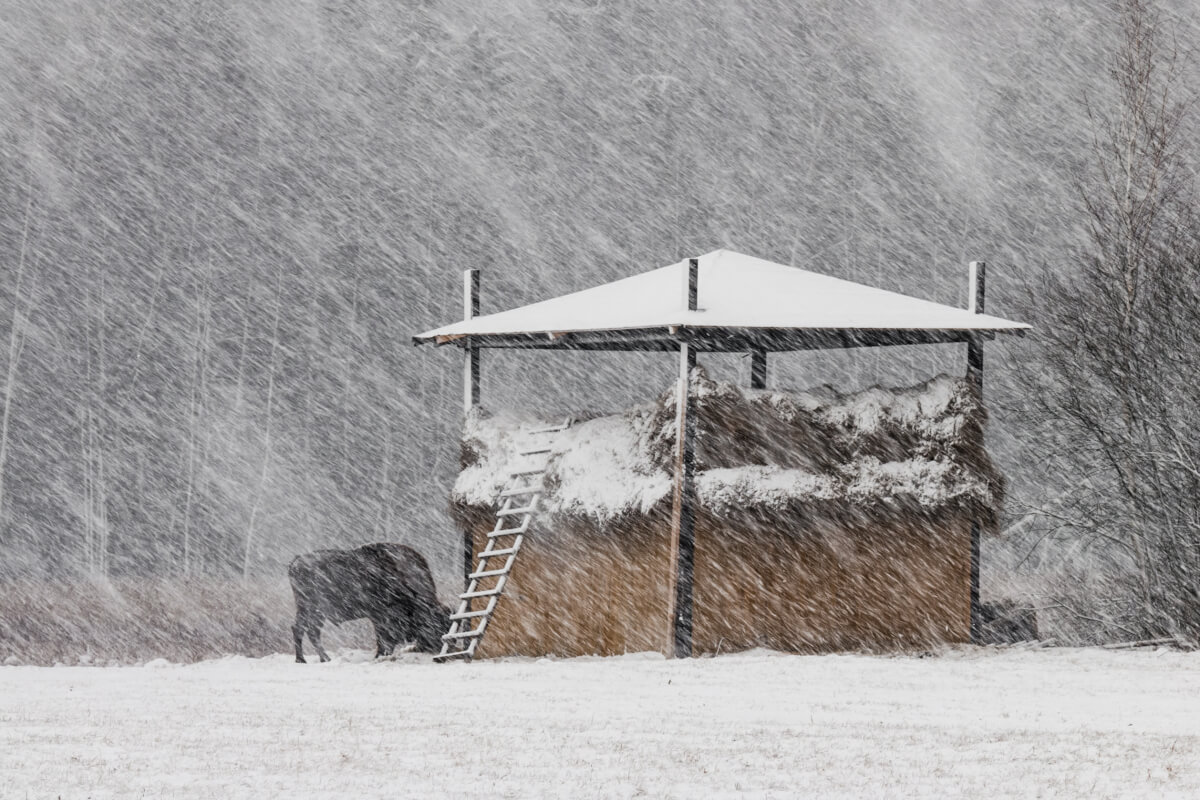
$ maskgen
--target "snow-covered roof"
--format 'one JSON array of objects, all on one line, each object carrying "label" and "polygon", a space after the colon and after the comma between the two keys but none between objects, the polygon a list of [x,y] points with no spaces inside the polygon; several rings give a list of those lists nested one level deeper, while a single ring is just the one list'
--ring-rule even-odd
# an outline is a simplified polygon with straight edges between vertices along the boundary
[{"label": "snow-covered roof", "polygon": [[571,334],[653,330],[672,331],[682,328],[757,331],[1016,333],[1030,329],[1026,324],[908,296],[725,250],[718,250],[699,257],[697,310],[687,310],[686,295],[688,260],[588,289],[502,312],[475,317],[421,333],[413,340],[446,342],[465,337],[505,337],[540,334],[542,339],[553,339]]}]

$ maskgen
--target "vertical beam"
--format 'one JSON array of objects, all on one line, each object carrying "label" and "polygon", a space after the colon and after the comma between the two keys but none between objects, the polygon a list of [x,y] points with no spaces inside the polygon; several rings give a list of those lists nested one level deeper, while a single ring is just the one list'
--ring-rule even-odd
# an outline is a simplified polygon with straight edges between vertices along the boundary
[{"label": "vertical beam", "polygon": [[699,258],[690,258],[688,261],[688,266],[686,278],[684,285],[684,298],[686,310],[695,311],[698,307],[698,282]]},{"label": "vertical beam", "polygon": [[[976,518],[971,524],[970,561],[970,638],[973,643],[981,644],[980,571],[980,548],[981,524]],[[967,380],[974,390],[981,404],[983,400],[984,339],[979,336],[973,336],[968,340],[967,359]],[[969,262],[969,310],[980,315],[985,312],[986,262]]]},{"label": "vertical beam", "polygon": [[[464,414],[480,403],[480,363],[478,346],[468,338],[465,348],[463,398]],[[463,275],[463,302],[464,320],[470,320],[479,314],[480,304],[479,298],[480,284],[480,273],[478,269],[467,269]]]},{"label": "vertical beam", "polygon": [[[464,416],[480,403],[480,348],[468,337],[464,352],[463,395],[463,404]],[[479,314],[480,306],[480,271],[476,269],[467,269],[463,275],[463,306],[464,320],[470,320]],[[464,589],[469,582],[467,576],[474,570],[474,552],[472,532],[469,527],[465,530],[462,544]]]},{"label": "vertical beam", "polygon": [[767,365],[767,353],[765,349],[756,349],[751,352],[751,368],[750,389],[766,389]]},{"label": "vertical beam", "polygon": [[[682,338],[679,345],[679,377],[677,389],[677,439],[670,550],[671,555],[668,599],[671,637],[671,653],[678,659],[692,656],[695,499],[694,475],[696,422],[690,376],[696,365],[696,352],[694,344]],[[698,306],[699,259],[690,258],[683,277],[682,298],[687,310],[696,311]]]},{"label": "vertical beam", "polygon": [[969,303],[968,310],[975,313],[985,313],[986,262],[974,261],[969,263]]},{"label": "vertical beam", "polygon": [[[985,303],[986,262],[970,262],[969,295],[969,310],[978,314],[984,313]],[[981,402],[983,395],[983,338],[979,336],[972,336],[968,343],[968,367],[967,376],[968,382],[976,389]]]},{"label": "vertical beam", "polygon": [[692,656],[695,504],[694,478],[696,421],[690,375],[696,364],[695,346],[685,341],[680,343],[679,360],[679,379],[677,393],[677,445],[672,518],[671,565],[673,572],[669,597],[671,625],[672,653],[678,659]]}]

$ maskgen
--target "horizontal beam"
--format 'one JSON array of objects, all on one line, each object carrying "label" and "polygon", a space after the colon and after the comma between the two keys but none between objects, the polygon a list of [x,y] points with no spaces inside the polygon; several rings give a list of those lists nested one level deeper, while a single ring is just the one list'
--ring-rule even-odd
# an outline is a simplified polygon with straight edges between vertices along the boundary
[{"label": "horizontal beam", "polygon": [[[681,342],[687,342],[707,352],[743,352],[751,350],[774,352],[963,343],[974,337],[991,339],[997,334],[1011,331],[963,331],[850,329],[840,330],[772,330],[737,328],[714,328],[679,327],[617,331],[587,332],[471,335],[437,343],[500,349],[605,351],[677,351]],[[429,341],[414,339],[414,345]],[[1024,329],[1010,332],[1021,336]]]}]

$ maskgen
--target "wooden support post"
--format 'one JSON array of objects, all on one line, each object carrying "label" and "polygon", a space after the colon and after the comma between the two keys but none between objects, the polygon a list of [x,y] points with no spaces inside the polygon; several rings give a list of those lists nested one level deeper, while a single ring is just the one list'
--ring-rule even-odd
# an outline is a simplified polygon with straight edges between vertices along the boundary
[{"label": "wooden support post", "polygon": [[692,656],[695,503],[694,466],[694,446],[696,423],[690,376],[696,364],[696,351],[692,344],[683,341],[680,346],[680,379],[677,404],[678,440],[672,521],[673,589],[670,599],[673,654],[677,659]]},{"label": "wooden support post", "polygon": [[767,365],[767,353],[765,349],[756,349],[751,352],[751,368],[750,389],[766,389]]},{"label": "wooden support post", "polygon": [[[464,416],[480,403],[480,347],[467,337],[464,349],[463,398]],[[480,306],[480,273],[478,269],[467,269],[463,275],[463,304],[464,320],[470,320],[479,314]],[[464,587],[464,592],[469,581],[467,577],[474,569],[474,552],[472,530],[466,529],[462,544]]]},{"label": "wooden support post", "polygon": [[[696,346],[685,338],[679,344],[679,382],[677,392],[677,447],[672,519],[671,564],[673,571],[668,599],[670,609],[672,652],[677,659],[692,656],[693,621],[694,537],[696,504],[694,478],[696,422],[690,377],[696,365]],[[697,310],[698,292],[698,259],[689,259],[685,280],[684,295],[688,310]]]},{"label": "wooden support post", "polygon": [[[981,523],[976,519],[971,522],[970,563],[970,638],[972,643],[979,644],[982,639],[982,624],[980,602],[980,551]],[[979,402],[983,402],[983,374],[984,362],[983,337],[976,335],[969,338],[967,356],[967,379],[976,392]],[[979,314],[984,313],[985,303],[986,262],[971,262],[969,266],[969,310]]]}]

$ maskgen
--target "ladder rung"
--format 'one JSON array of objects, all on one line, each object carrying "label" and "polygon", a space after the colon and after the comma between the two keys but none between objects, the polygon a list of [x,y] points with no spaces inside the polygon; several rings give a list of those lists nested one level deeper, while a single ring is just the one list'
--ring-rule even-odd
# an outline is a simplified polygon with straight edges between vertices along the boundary
[{"label": "ladder rung", "polygon": [[453,621],[458,620],[462,620],[487,616],[493,612],[486,609],[484,610],[452,614],[449,618]]},{"label": "ladder rung", "polygon": [[535,505],[531,503],[531,504],[523,507],[513,508],[503,508],[497,511],[495,515],[497,518],[530,514],[537,510]]},{"label": "ladder rung", "polygon": [[472,573],[468,577],[469,579],[474,580],[490,577],[494,577],[508,574],[510,570],[506,567],[498,570],[490,570]]},{"label": "ladder rung", "polygon": [[528,485],[503,491],[500,495],[501,498],[506,498],[514,496],[537,494],[541,495],[544,491],[544,487],[540,485]]},{"label": "ladder rung", "polygon": [[473,638],[481,635],[483,633],[479,628],[469,629],[469,630],[451,634],[446,634],[441,637],[443,641],[450,641],[460,639],[464,639]]},{"label": "ladder rung", "polygon": [[483,590],[476,589],[480,581],[474,580],[470,581],[466,591],[459,595],[459,605],[454,613],[462,613],[468,610],[473,599],[477,597],[489,597],[489,606],[494,607],[505,587],[509,576],[505,575],[498,578],[496,582],[491,588]]},{"label": "ladder rung", "polygon": [[515,528],[502,529],[497,529],[488,534],[489,539],[503,536],[525,534],[528,530],[530,519],[528,518],[523,521],[521,525]]},{"label": "ladder rung", "polygon": [[456,657],[471,656],[472,654],[468,648],[467,650],[454,651],[442,653],[433,656],[434,661],[451,659]]},{"label": "ladder rung", "polygon": [[479,553],[479,559],[499,557],[500,556],[506,556],[518,552],[519,548],[517,547],[510,547],[508,548],[490,550],[485,550]]},{"label": "ladder rung", "polygon": [[484,597],[488,597],[501,594],[501,590],[497,588],[490,589],[482,590],[471,592],[465,592],[459,595],[459,600],[464,600]]},{"label": "ladder rung", "polygon": [[543,466],[535,468],[528,468],[516,470],[509,473],[510,477],[518,477],[536,474],[542,474],[546,472],[546,466]]}]

